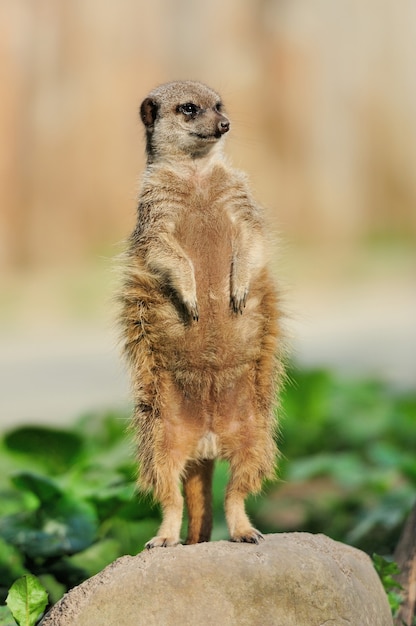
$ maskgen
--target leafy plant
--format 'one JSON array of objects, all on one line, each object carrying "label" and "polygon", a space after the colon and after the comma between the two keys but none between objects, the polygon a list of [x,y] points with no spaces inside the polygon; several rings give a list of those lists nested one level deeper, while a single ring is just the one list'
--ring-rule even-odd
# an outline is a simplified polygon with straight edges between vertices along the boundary
[{"label": "leafy plant", "polygon": [[397,565],[394,561],[390,561],[379,555],[375,554],[373,556],[373,563],[382,583],[388,598],[393,617],[396,615],[403,601],[401,594],[399,593],[402,587],[393,577],[401,573]]},{"label": "leafy plant", "polygon": [[[1,501],[0,532],[0,602],[5,600],[8,588],[20,576],[31,573],[37,575],[48,590],[53,603],[68,589],[94,574],[123,553],[139,551],[158,524],[158,510],[147,500],[138,499],[135,494],[135,466],[129,439],[125,432],[126,421],[124,414],[102,414],[82,417],[70,431],[35,427],[20,427],[6,434],[0,445],[0,497]],[[29,444],[31,437],[35,445],[34,451]],[[48,449],[42,448],[42,441],[46,442]]]},{"label": "leafy plant", "polygon": [[35,576],[31,575],[26,575],[17,580],[11,587],[6,600],[7,606],[15,621],[10,623],[16,623],[20,626],[34,626],[38,621],[42,615],[48,602],[48,595],[46,591]]},{"label": "leafy plant", "polygon": [[416,393],[409,392],[398,394],[379,381],[369,380],[341,380],[329,371],[319,370],[304,371],[292,370],[289,375],[293,383],[288,386],[283,396],[280,439],[279,444],[282,455],[279,465],[279,483],[267,485],[264,498],[250,501],[249,508],[258,526],[269,532],[296,530],[324,533],[335,539],[352,544],[371,554],[375,551],[390,555],[397,542],[404,521],[416,498],[416,459],[414,452],[416,445]]}]

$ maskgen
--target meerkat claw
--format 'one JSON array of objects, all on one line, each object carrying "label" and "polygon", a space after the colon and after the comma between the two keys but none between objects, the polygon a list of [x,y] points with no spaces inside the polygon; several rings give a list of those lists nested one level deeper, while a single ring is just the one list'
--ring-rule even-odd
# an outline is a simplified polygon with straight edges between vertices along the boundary
[{"label": "meerkat claw", "polygon": [[232,308],[234,313],[238,313],[242,314],[243,310],[246,306],[248,294],[248,290],[245,288],[244,292],[238,291],[234,294],[232,294],[230,300],[230,304]]},{"label": "meerkat claw", "polygon": [[246,543],[259,544],[259,542],[264,540],[264,537],[262,533],[256,529],[253,528],[242,534],[235,535],[230,538],[232,542],[242,543]]},{"label": "meerkat claw", "polygon": [[163,537],[155,536],[145,544],[145,549],[150,550],[159,547],[170,547],[178,545],[180,542],[180,540],[173,537]]},{"label": "meerkat claw", "polygon": [[198,305],[196,301],[192,302],[185,300],[184,303],[186,309],[189,315],[194,321],[198,322],[199,320],[199,312]]}]

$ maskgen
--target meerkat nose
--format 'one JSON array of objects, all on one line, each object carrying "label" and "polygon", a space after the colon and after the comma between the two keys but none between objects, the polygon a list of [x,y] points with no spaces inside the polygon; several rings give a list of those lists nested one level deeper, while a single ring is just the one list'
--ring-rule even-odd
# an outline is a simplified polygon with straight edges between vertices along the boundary
[{"label": "meerkat nose", "polygon": [[221,134],[224,134],[229,131],[230,125],[229,121],[227,120],[223,120],[218,123],[218,129]]}]

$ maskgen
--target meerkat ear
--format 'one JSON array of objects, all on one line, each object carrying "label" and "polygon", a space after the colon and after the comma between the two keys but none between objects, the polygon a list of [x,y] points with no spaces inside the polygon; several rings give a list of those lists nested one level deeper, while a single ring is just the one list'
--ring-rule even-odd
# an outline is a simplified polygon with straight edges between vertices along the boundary
[{"label": "meerkat ear", "polygon": [[146,128],[149,128],[153,126],[156,119],[157,114],[159,107],[157,102],[151,98],[146,98],[142,103],[140,109],[140,116],[142,121]]}]

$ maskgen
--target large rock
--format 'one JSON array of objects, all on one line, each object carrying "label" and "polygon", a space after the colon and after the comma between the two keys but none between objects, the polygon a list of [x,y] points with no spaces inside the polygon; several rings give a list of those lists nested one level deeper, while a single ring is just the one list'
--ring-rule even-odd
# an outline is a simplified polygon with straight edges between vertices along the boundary
[{"label": "large rock", "polygon": [[369,557],[362,552],[321,535],[292,533],[268,536],[259,545],[230,543],[224,541],[170,548],[159,548],[133,556],[125,556],[117,560],[98,574],[66,594],[44,619],[41,626],[200,626],[272,626],[392,626],[392,620],[386,596]]}]

